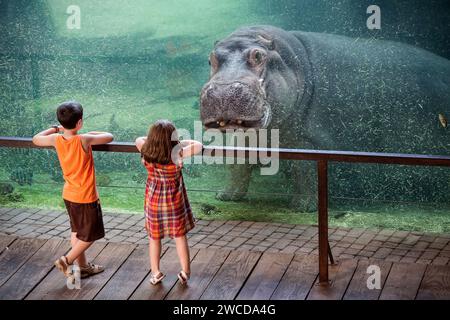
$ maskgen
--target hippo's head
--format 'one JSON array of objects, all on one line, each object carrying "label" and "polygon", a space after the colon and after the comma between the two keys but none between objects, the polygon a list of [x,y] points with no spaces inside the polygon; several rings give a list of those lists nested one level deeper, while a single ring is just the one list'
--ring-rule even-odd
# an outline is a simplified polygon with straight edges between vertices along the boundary
[{"label": "hippo's head", "polygon": [[246,129],[251,128],[258,129],[268,127],[274,114],[278,117],[277,113],[282,106],[292,106],[298,97],[300,84],[297,74],[296,66],[292,66],[292,60],[295,55],[290,48],[284,36],[292,37],[286,32],[273,27],[263,26],[241,28],[222,40],[217,42],[209,57],[210,71],[210,79],[202,88],[200,98],[201,119],[206,129],[217,128],[223,131],[227,129]]}]

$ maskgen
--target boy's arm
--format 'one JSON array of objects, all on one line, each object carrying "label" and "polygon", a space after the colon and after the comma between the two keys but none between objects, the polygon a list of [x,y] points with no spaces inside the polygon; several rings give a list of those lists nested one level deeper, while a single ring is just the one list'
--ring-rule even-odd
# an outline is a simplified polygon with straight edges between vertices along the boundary
[{"label": "boy's arm", "polygon": [[181,140],[180,143],[183,149],[182,150],[182,157],[184,158],[189,157],[202,152],[203,146],[203,144],[195,140]]},{"label": "boy's arm", "polygon": [[106,144],[112,142],[114,138],[112,134],[107,132],[103,132],[93,131],[85,134],[82,134],[81,136],[83,140],[83,146],[87,148],[87,147],[91,145],[95,145]]},{"label": "boy's arm", "polygon": [[140,153],[143,146],[147,139],[147,137],[143,136],[144,137],[140,137],[136,138],[135,143],[136,147]]},{"label": "boy's arm", "polygon": [[54,146],[55,144],[55,139],[57,135],[57,133],[63,130],[63,126],[59,126],[58,129],[57,129],[53,127],[40,132],[33,136],[32,141],[35,145],[43,147]]}]

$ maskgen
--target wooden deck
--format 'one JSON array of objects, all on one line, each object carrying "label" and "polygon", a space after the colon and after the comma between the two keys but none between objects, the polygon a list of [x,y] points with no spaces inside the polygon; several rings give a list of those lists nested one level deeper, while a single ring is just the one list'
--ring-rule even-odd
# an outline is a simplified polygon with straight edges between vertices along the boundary
[{"label": "wooden deck", "polygon": [[[317,256],[275,253],[263,253],[238,250],[229,251],[221,249],[195,249],[191,251],[193,274],[188,287],[184,287],[177,283],[176,274],[180,269],[174,248],[166,248],[162,254],[161,268],[167,275],[162,284],[155,286],[149,285],[149,274],[147,246],[99,242],[94,244],[88,252],[89,259],[106,266],[105,272],[96,276],[82,280],[80,290],[71,290],[66,287],[64,277],[52,265],[53,260],[69,250],[69,242],[65,240],[46,240],[17,238],[10,236],[0,236],[0,299],[173,299],[193,300],[212,299],[272,299],[276,300],[349,299],[450,299],[450,268],[446,266],[394,263],[377,260],[342,260],[335,266],[330,267],[331,286],[318,286]],[[382,289],[369,290],[366,285],[367,277],[367,267],[370,263],[380,266]]]}]

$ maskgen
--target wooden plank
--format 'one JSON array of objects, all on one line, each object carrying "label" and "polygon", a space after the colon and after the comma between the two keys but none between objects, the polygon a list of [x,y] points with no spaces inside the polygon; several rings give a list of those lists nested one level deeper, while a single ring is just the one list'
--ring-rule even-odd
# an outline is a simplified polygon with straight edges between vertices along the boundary
[{"label": "wooden plank", "polygon": [[268,253],[264,253],[238,295],[237,300],[269,300],[276,289],[281,279],[291,262],[295,254],[273,253]]},{"label": "wooden plank", "polygon": [[208,299],[217,300],[229,300],[234,299],[260,257],[261,253],[257,252],[243,251],[238,250],[230,253],[224,263],[206,289],[200,298],[202,300]]},{"label": "wooden plank", "polygon": [[420,264],[416,264],[394,263],[392,266],[384,287],[380,296],[380,300],[411,300],[415,299],[417,293],[424,274],[425,273],[426,265]]},{"label": "wooden plank", "polygon": [[331,283],[328,285],[320,285],[317,280],[307,297],[307,300],[340,300],[342,299],[349,284],[352,278],[357,266],[357,260],[353,259],[345,259],[340,261],[337,265],[330,266],[330,277]]},{"label": "wooden plank", "polygon": [[129,256],[134,249],[136,245],[127,245],[115,243],[108,243],[107,245],[93,261],[93,263],[101,265],[105,267],[105,271],[97,275],[81,280],[81,290],[72,290],[66,287],[63,293],[52,298],[56,300],[92,300]]},{"label": "wooden plank", "polygon": [[[136,248],[120,268],[96,296],[95,300],[124,300],[128,299],[143,280],[149,274],[150,268],[148,249],[148,245],[141,245]],[[162,255],[166,249],[163,249]]]},{"label": "wooden plank", "polygon": [[318,274],[317,265],[318,261],[318,257],[314,255],[302,255],[296,254],[288,267],[279,284],[270,299],[273,300],[304,300],[307,296],[317,278]]},{"label": "wooden plank", "polygon": [[8,248],[8,250],[5,250],[0,257],[0,286],[2,286],[23,264],[41,247],[45,244],[46,240],[36,239],[17,239]]},{"label": "wooden plank", "polygon": [[53,262],[55,258],[65,253],[69,248],[69,243],[64,240],[54,240],[49,240],[29,259],[22,266],[11,278],[0,287],[0,295],[1,299],[8,300],[14,299],[15,300],[24,299],[29,292],[44,278],[53,267]]},{"label": "wooden plank", "polygon": [[[384,286],[386,280],[392,266],[391,262],[380,260],[369,260],[360,260],[354,275],[350,283],[344,296],[344,300],[377,300],[381,294],[381,290]],[[380,277],[380,289],[369,289],[367,285],[367,281],[369,277],[373,273],[369,274],[367,273],[367,269],[370,265],[374,265],[379,267],[381,272]]]},{"label": "wooden plank", "polygon": [[428,265],[418,292],[416,299],[421,300],[450,300],[450,266],[444,266]]},{"label": "wooden plank", "polygon": [[[29,294],[25,299],[28,300],[34,300],[55,299],[64,293],[67,289],[66,279],[59,270],[53,267],[49,273]],[[106,242],[95,242],[86,252],[86,254],[88,261],[92,261],[106,246]],[[59,257],[55,256],[51,263]],[[69,246],[69,241],[67,241],[67,242]]]},{"label": "wooden plank", "polygon": [[[180,266],[177,254],[176,249],[170,246],[161,258],[160,266],[161,272],[167,275],[160,284],[156,285],[151,285],[149,281],[150,279],[150,273],[139,286],[130,298],[130,299],[135,300],[163,300],[168,293],[178,280],[177,275],[180,270]],[[198,249],[190,249],[191,262],[195,257],[198,252]]]},{"label": "wooden plank", "polygon": [[230,250],[220,249],[201,249],[194,259],[191,266],[192,271],[191,278],[186,286],[179,284],[174,286],[166,298],[168,300],[198,300],[226,259],[230,253]]},{"label": "wooden plank", "polygon": [[[0,235],[0,255],[5,251],[9,250],[9,248],[8,248],[17,238],[14,236],[4,235]],[[1,280],[1,276],[0,278]]]}]

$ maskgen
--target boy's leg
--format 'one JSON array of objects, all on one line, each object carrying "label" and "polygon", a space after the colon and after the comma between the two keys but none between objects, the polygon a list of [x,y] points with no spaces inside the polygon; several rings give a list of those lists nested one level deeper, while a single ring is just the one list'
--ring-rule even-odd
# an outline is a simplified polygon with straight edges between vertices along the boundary
[{"label": "boy's leg", "polygon": [[161,246],[161,240],[155,240],[150,238],[149,247],[150,264],[151,268],[151,272],[156,275],[160,273],[160,266]]},{"label": "boy's leg", "polygon": [[[78,266],[87,266],[87,261],[84,250],[78,257],[75,261],[77,262]],[[72,232],[71,235],[71,245],[73,249],[75,247],[79,240],[77,237],[77,233],[76,232]]]},{"label": "boy's leg", "polygon": [[71,264],[82,256],[81,259],[83,259],[84,258],[83,264],[82,265],[78,259],[78,262],[81,267],[87,265],[85,259],[84,252],[90,247],[93,242],[87,242],[77,239],[76,238],[77,242],[72,247],[68,254],[66,256],[67,261],[70,265]]},{"label": "boy's leg", "polygon": [[181,237],[176,237],[175,240],[177,252],[180,262],[182,269],[185,273],[190,274],[190,259],[188,243],[186,235]]}]

